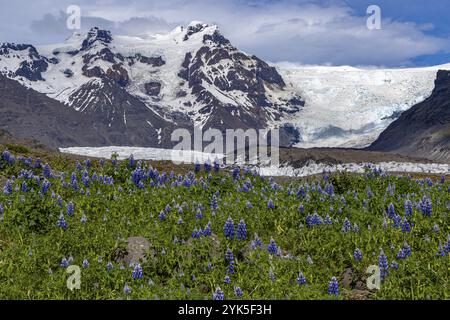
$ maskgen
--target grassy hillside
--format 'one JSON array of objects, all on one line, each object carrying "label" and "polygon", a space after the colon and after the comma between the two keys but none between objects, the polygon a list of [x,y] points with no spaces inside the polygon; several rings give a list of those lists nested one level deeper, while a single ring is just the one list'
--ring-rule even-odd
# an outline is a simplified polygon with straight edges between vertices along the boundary
[{"label": "grassy hillside", "polygon": [[[226,169],[207,166],[189,166],[177,167],[167,163],[138,162],[131,159],[123,162],[98,160],[92,161],[9,145],[9,152],[0,147],[0,284],[0,299],[208,299],[224,297],[232,299],[450,299],[448,286],[450,241],[450,183],[438,178],[419,179],[389,175],[370,168],[365,175],[335,174],[293,181],[276,182],[243,169]],[[127,264],[133,249],[127,242],[130,237],[143,237],[147,244],[141,262]],[[382,282],[380,290],[366,288],[367,269],[371,264],[381,267]],[[69,290],[67,286],[69,266],[80,266],[81,289]]]}]

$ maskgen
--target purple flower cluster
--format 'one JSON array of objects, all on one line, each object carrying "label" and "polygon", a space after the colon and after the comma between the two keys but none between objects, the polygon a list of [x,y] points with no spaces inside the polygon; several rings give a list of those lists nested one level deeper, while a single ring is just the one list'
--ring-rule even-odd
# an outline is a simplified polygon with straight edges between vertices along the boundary
[{"label": "purple flower cluster", "polygon": [[381,281],[384,281],[387,276],[389,275],[389,270],[388,272],[389,266],[387,257],[384,252],[382,248],[378,259],[378,264],[380,269],[380,273]]},{"label": "purple flower cluster", "polygon": [[329,295],[333,295],[338,296],[339,294],[339,285],[337,280],[336,277],[332,277],[330,283],[329,281],[328,289],[328,293]]},{"label": "purple flower cluster", "polygon": [[235,233],[235,228],[233,220],[232,220],[230,216],[226,221],[224,227],[224,234],[227,239],[234,239]]}]

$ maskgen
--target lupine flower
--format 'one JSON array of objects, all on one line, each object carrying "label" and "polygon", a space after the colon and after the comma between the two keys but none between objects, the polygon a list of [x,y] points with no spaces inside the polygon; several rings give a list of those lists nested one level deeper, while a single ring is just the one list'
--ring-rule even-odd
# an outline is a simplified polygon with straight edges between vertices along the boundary
[{"label": "lupine flower", "polygon": [[432,214],[432,204],[431,199],[425,196],[424,196],[420,204],[421,212],[422,210],[423,215],[430,217]]},{"label": "lupine flower", "polygon": [[4,187],[3,188],[3,193],[6,195],[11,195],[13,192],[13,185],[11,180],[7,180],[7,181]]},{"label": "lupine flower", "polygon": [[205,160],[204,166],[205,172],[210,172],[212,167],[211,165],[211,161],[210,163],[209,158],[206,162]]},{"label": "lupine flower", "polygon": [[197,227],[195,228],[194,229],[191,235],[193,237],[191,238],[197,239],[201,237],[201,234]]},{"label": "lupine flower", "polygon": [[194,171],[197,172],[199,172],[201,170],[201,166],[198,160],[196,160],[194,167]]},{"label": "lupine flower", "polygon": [[330,282],[329,283],[328,290],[328,294],[330,295],[334,295],[338,296],[339,294],[339,285],[337,280],[336,277],[332,277]]},{"label": "lupine flower", "polygon": [[64,257],[64,259],[63,257],[60,263],[60,267],[65,268],[67,268],[70,264],[68,260]]},{"label": "lupine flower", "polygon": [[381,249],[379,257],[379,264],[381,280],[382,282],[389,274],[389,270],[388,272],[389,266],[387,257],[384,253],[383,249]]},{"label": "lupine flower", "polygon": [[230,261],[228,269],[228,273],[233,274],[235,273],[235,267],[234,260],[232,261]]},{"label": "lupine flower", "polygon": [[233,179],[236,180],[239,178],[240,173],[240,169],[239,167],[235,167],[234,169],[233,167],[232,173]]},{"label": "lupine flower", "polygon": [[73,203],[71,202],[69,202],[67,206],[67,214],[68,216],[72,216],[74,213],[75,207]]},{"label": "lupine flower", "polygon": [[325,218],[324,223],[328,225],[332,225],[332,223],[333,223],[331,218],[327,213],[327,216]]},{"label": "lupine flower", "polygon": [[351,224],[349,220],[347,219],[349,218],[345,218],[342,229],[343,232],[346,233],[350,231],[351,229]]},{"label": "lupine flower", "polygon": [[219,209],[218,208],[217,198],[216,195],[213,195],[211,201],[211,209],[215,210]]},{"label": "lupine flower", "polygon": [[399,266],[397,262],[393,261],[391,264],[391,268],[395,270],[398,270]]},{"label": "lupine flower", "polygon": [[224,233],[225,237],[229,239],[233,239],[235,234],[234,225],[234,223],[230,216],[226,222],[224,226]]},{"label": "lupine flower", "polygon": [[273,201],[271,200],[273,199],[269,199],[268,203],[267,204],[267,208],[270,209],[275,209],[275,206]]},{"label": "lupine flower", "polygon": [[21,187],[21,191],[24,192],[28,192],[28,186],[26,181],[23,181]]},{"label": "lupine flower", "polygon": [[127,295],[131,294],[132,290],[131,289],[128,285],[129,284],[125,284],[123,291],[125,292],[123,293]]},{"label": "lupine flower", "polygon": [[226,254],[225,257],[226,261],[230,262],[233,261],[234,261],[234,255],[230,248],[227,248]]},{"label": "lupine flower", "polygon": [[306,285],[307,283],[306,279],[303,274],[302,272],[299,272],[297,279],[297,284],[301,286],[302,285]]},{"label": "lupine flower", "polygon": [[162,210],[158,216],[159,220],[161,221],[165,221],[166,219],[166,213],[163,211]]},{"label": "lupine flower", "polygon": [[390,218],[394,218],[392,217],[396,214],[394,204],[391,203],[388,208],[388,217]]},{"label": "lupine flower", "polygon": [[256,233],[255,234],[254,239],[251,243],[251,248],[254,250],[258,248],[258,247],[262,247],[263,245],[262,241]]},{"label": "lupine flower", "polygon": [[63,214],[61,214],[57,222],[57,226],[65,230],[66,228],[67,230],[67,223],[64,218]]},{"label": "lupine flower", "polygon": [[436,224],[434,224],[432,228],[432,231],[436,233],[439,233],[440,231],[440,229],[438,225]]},{"label": "lupine flower", "polygon": [[411,217],[413,214],[413,205],[411,201],[410,200],[406,200],[404,204],[405,212],[405,217]]},{"label": "lupine flower", "polygon": [[44,180],[44,182],[43,182],[41,190],[42,194],[46,194],[49,189],[50,189],[51,185],[51,184],[48,180]]},{"label": "lupine flower", "polygon": [[112,262],[108,262],[106,266],[106,269],[108,272],[112,270],[113,269],[113,265]]},{"label": "lupine flower", "polygon": [[231,280],[229,276],[227,275],[226,277],[225,275],[224,282],[227,286],[228,285],[231,283]]},{"label": "lupine flower", "polygon": [[383,223],[382,225],[383,229],[387,229],[388,227],[388,223],[386,219],[385,220],[384,218]]},{"label": "lupine flower", "polygon": [[355,222],[352,228],[352,230],[356,233],[358,233],[360,231],[359,227]]},{"label": "lupine flower", "polygon": [[446,253],[450,253],[450,235],[449,233],[447,240],[446,245],[445,243],[444,249]]},{"label": "lupine flower", "polygon": [[48,179],[50,179],[52,176],[52,174],[50,166],[47,164],[45,164],[43,168],[43,176]]},{"label": "lupine flower", "polygon": [[250,201],[248,201],[246,202],[246,206],[248,209],[252,209],[253,207],[253,206]]},{"label": "lupine flower", "polygon": [[406,218],[406,216],[403,220],[401,228],[402,228],[402,232],[407,233],[405,232],[410,232],[411,230],[411,228],[410,224]]},{"label": "lupine flower", "polygon": [[245,240],[247,237],[247,228],[244,220],[242,219],[241,219],[237,227],[237,239],[240,240]]},{"label": "lupine flower", "polygon": [[362,251],[361,253],[360,249],[357,248],[357,250],[356,248],[353,255],[355,260],[357,261],[361,261],[363,257],[362,255]]},{"label": "lupine flower", "polygon": [[396,258],[400,260],[405,259],[406,255],[405,257],[405,251],[404,253],[403,249],[400,249],[396,256]]},{"label": "lupine flower", "polygon": [[86,269],[87,268],[89,267],[89,263],[87,259],[84,259],[82,263],[82,267]]},{"label": "lupine flower", "polygon": [[237,286],[235,286],[234,289],[234,293],[237,297],[241,297],[243,296],[243,292],[241,288]]},{"label": "lupine flower", "polygon": [[204,236],[211,236],[211,222],[208,222],[208,223],[204,229],[202,233],[203,233]]},{"label": "lupine flower", "polygon": [[403,245],[403,248],[402,249],[405,255],[405,257],[407,257],[411,256],[412,252],[411,248],[407,242],[405,241]]},{"label": "lupine flower", "polygon": [[213,300],[224,300],[224,292],[219,288],[221,287],[217,287],[216,291],[213,294]]},{"label": "lupine flower", "polygon": [[272,237],[269,243],[267,248],[269,253],[269,254],[273,254],[274,255],[278,253],[278,248],[276,243],[274,239]]},{"label": "lupine flower", "polygon": [[214,170],[217,174],[218,170],[219,172],[220,166],[218,159],[215,159],[214,164],[213,162]]},{"label": "lupine flower", "polygon": [[327,184],[325,188],[325,192],[330,196],[333,196],[334,194],[334,188],[332,183],[328,183],[330,184]]},{"label": "lupine flower", "polygon": [[272,268],[270,268],[269,271],[269,279],[274,282],[276,279],[276,277],[274,273]]},{"label": "lupine flower", "polygon": [[141,279],[143,278],[143,271],[139,263],[137,264],[136,264],[132,273],[132,276],[134,280]]},{"label": "lupine flower", "polygon": [[402,223],[402,219],[399,215],[395,214],[392,219],[393,219],[394,224],[393,227],[396,228],[400,228]]},{"label": "lupine flower", "polygon": [[443,247],[441,242],[439,242],[438,249],[438,251],[436,255],[439,256],[443,257],[446,256],[446,251]]},{"label": "lupine flower", "polygon": [[196,219],[199,220],[203,219],[203,213],[201,208],[198,208],[196,212]]},{"label": "lupine flower", "polygon": [[80,220],[82,224],[83,223],[86,223],[87,222],[87,218],[86,215],[83,214],[83,215]]},{"label": "lupine flower", "polygon": [[14,158],[8,150],[4,150],[2,154],[2,158],[10,165],[12,165],[14,161]]},{"label": "lupine flower", "polygon": [[129,167],[132,168],[135,166],[135,162],[133,154],[132,153],[129,157],[128,162]]},{"label": "lupine flower", "polygon": [[321,216],[316,213],[314,213],[312,217],[312,221],[313,225],[321,225],[323,222]]}]

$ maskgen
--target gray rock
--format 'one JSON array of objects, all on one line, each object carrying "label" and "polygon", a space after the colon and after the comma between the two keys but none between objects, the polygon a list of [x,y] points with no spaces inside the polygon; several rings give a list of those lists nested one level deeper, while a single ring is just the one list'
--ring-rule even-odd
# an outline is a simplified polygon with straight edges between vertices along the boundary
[{"label": "gray rock", "polygon": [[121,249],[116,249],[115,254],[115,258],[116,262],[124,262],[128,267],[130,264],[147,262],[148,258],[148,253],[150,249],[151,245],[147,238],[138,236],[139,237],[129,237],[126,241],[127,246],[125,250]]}]

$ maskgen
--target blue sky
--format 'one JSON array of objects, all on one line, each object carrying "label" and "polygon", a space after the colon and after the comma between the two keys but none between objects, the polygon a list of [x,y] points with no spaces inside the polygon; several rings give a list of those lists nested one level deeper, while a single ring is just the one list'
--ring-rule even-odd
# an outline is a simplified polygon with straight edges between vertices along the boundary
[{"label": "blue sky", "polygon": [[[23,42],[37,44],[61,42],[73,32],[65,27],[67,6],[74,4],[80,6],[82,13],[82,32],[94,26],[110,29],[115,34],[143,35],[168,31],[178,25],[185,25],[194,19],[218,25],[222,33],[238,48],[272,62],[288,62],[298,64],[331,65],[366,65],[396,67],[434,65],[450,62],[450,20],[448,16],[450,0],[242,0],[229,0],[220,2],[212,0],[136,0],[132,1],[112,0],[0,0],[0,42]],[[381,30],[368,30],[366,26],[367,15],[366,10],[369,5],[378,5],[381,10]]]}]

